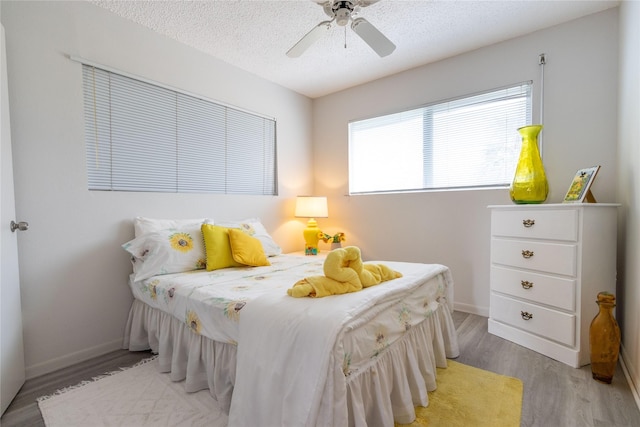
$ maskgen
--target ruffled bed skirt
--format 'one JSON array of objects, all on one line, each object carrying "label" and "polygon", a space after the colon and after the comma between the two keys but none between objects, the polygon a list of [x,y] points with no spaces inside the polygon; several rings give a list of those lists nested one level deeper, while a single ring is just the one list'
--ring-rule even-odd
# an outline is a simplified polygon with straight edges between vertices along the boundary
[{"label": "ruffled bed skirt", "polygon": [[[441,303],[436,311],[390,346],[365,368],[346,377],[349,426],[390,426],[393,422],[410,423],[415,419],[414,405],[428,406],[427,392],[436,389],[436,367],[447,367],[446,359],[457,357],[459,352],[455,328],[448,305]],[[134,299],[125,331],[124,348],[134,351],[151,350],[158,355],[160,371],[168,373],[173,381],[185,381],[185,391],[192,392],[208,389],[223,411],[228,414],[235,381],[236,363],[236,345],[217,342],[194,333],[183,323],[168,314]]]}]

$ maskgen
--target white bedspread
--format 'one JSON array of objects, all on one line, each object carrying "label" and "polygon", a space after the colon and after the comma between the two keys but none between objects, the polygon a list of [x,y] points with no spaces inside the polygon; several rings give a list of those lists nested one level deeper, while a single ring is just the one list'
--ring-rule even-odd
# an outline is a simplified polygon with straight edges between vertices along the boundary
[{"label": "white bedspread", "polygon": [[[452,302],[452,280],[448,268],[441,265],[392,262],[383,262],[388,266],[403,273],[403,277],[353,293],[316,299],[306,298],[292,298],[286,295],[266,294],[244,307],[240,316],[236,379],[230,413],[229,426],[290,426],[347,425],[346,382],[344,375],[336,375],[336,359],[339,355],[340,336],[351,327],[371,319],[382,310],[406,299],[427,280],[441,273],[444,277],[448,303]],[[436,304],[437,291],[434,289],[434,300],[426,302],[425,313],[432,309],[428,304]]]}]

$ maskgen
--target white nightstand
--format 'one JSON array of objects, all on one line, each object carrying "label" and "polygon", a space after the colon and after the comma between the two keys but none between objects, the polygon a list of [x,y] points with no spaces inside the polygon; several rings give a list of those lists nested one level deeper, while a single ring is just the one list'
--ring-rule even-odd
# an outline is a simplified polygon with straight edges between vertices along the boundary
[{"label": "white nightstand", "polygon": [[574,367],[590,364],[589,339],[589,327],[598,310],[596,298],[599,291],[615,293],[616,273],[617,204],[554,204],[491,206],[491,252],[490,281],[491,290],[489,332]]}]

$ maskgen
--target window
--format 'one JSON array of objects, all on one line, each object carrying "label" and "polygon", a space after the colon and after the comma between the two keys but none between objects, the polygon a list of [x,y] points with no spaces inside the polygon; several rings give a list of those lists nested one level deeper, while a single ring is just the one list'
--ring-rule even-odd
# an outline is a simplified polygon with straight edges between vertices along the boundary
[{"label": "window", "polygon": [[531,81],[518,85],[463,98],[451,100],[411,110],[349,123],[349,194],[354,194],[506,186],[512,181],[520,149],[520,136],[516,129],[531,123]]},{"label": "window", "polygon": [[241,194],[277,195],[276,178],[276,132],[274,120],[88,65],[83,65],[85,132],[88,180],[89,190]]}]

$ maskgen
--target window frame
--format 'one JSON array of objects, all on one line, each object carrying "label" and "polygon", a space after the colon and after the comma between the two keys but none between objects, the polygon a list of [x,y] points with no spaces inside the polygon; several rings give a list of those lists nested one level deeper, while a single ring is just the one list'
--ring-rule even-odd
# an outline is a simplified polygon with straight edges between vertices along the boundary
[{"label": "window frame", "polygon": [[[449,99],[432,102],[415,107],[365,118],[351,120],[348,124],[348,175],[349,179],[348,190],[348,195],[357,195],[445,191],[489,189],[505,188],[510,185],[511,178],[505,170],[499,180],[504,182],[483,182],[475,184],[455,185],[433,185],[433,169],[428,167],[434,160],[434,150],[428,146],[429,138],[433,138],[434,125],[425,125],[426,121],[433,120],[433,116],[439,110],[444,110],[453,105],[453,110],[467,108],[471,106],[484,106],[516,99],[524,99],[524,104],[518,108],[521,115],[517,126],[509,127],[509,133],[504,133],[504,144],[511,141],[511,155],[510,160],[500,159],[504,167],[513,165],[513,173],[517,162],[517,153],[519,153],[520,138],[517,129],[531,123],[533,115],[533,81],[529,80],[521,82],[470,94],[463,95]],[[383,122],[394,123],[396,117],[409,117],[413,115],[422,120],[421,143],[422,173],[421,171],[422,184],[406,188],[366,188],[361,184],[354,183],[357,172],[354,157],[358,155],[355,151],[363,148],[355,148],[354,134],[367,127],[368,122],[370,128],[384,127]],[[418,175],[413,174],[414,182]],[[505,108],[505,117],[509,109]],[[513,144],[518,144],[515,150]],[[418,147],[414,144],[414,150]],[[384,143],[389,146],[393,144]]]}]

